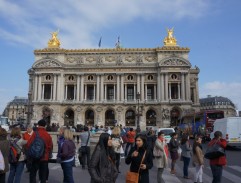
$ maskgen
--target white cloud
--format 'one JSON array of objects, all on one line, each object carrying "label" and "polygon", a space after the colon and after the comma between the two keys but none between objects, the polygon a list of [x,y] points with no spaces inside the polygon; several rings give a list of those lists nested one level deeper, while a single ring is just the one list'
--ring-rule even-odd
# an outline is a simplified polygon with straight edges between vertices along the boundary
[{"label": "white cloud", "polygon": [[172,20],[186,18],[197,18],[207,13],[209,5],[207,1],[203,0],[196,1],[190,0],[174,0],[170,1],[162,0],[152,0],[148,1],[144,0],[133,1],[127,0],[116,0],[112,1],[108,0],[91,0],[87,1],[71,0],[67,1],[63,0],[56,1],[40,0],[31,1],[31,0],[14,1],[0,0],[0,19],[5,20],[0,26],[0,36],[3,38],[13,42],[22,43],[39,48],[47,46],[47,41],[50,37],[48,33],[60,28],[61,32],[61,39],[64,44],[63,47],[67,48],[86,47],[93,47],[92,40],[94,40],[93,35],[104,28],[109,28],[136,20],[137,19],[147,19],[167,21]]},{"label": "white cloud", "polygon": [[237,107],[240,111],[241,109],[241,93],[240,95],[241,87],[241,83],[237,82],[228,83],[224,82],[216,81],[211,82],[205,83],[205,84],[200,86],[200,98],[204,98],[208,96],[207,95],[217,96],[221,96],[229,98]]}]

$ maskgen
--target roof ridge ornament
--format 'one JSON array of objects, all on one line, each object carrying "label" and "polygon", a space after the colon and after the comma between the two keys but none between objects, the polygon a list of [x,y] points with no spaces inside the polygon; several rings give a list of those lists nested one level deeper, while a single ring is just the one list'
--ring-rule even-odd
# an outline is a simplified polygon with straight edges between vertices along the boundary
[{"label": "roof ridge ornament", "polygon": [[174,29],[174,28],[169,29],[167,28],[166,28],[168,36],[167,34],[167,38],[166,36],[164,40],[163,43],[164,41],[164,46],[178,46],[177,43],[177,41],[173,35]]},{"label": "roof ridge ornament", "polygon": [[61,45],[60,41],[57,36],[58,36],[59,30],[59,29],[56,31],[51,33],[52,37],[48,42],[48,48],[60,48],[60,43]]}]

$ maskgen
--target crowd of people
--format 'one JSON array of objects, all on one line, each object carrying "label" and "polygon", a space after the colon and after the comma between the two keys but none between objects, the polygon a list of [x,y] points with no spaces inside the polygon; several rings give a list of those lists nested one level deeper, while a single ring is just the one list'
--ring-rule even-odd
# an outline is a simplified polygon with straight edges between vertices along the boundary
[{"label": "crowd of people", "polygon": [[[130,172],[134,172],[139,173],[139,183],[149,183],[149,171],[154,165],[157,169],[157,175],[156,179],[158,183],[164,183],[162,176],[164,169],[169,167],[168,156],[171,160],[170,168],[171,168],[170,174],[176,174],[175,168],[177,160],[183,161],[183,177],[190,180],[189,171],[190,161],[195,168],[195,173],[194,182],[203,182],[202,178],[204,162],[204,153],[202,147],[202,138],[198,136],[194,139],[194,143],[191,144],[188,135],[182,134],[181,141],[177,133],[173,133],[168,145],[166,141],[164,132],[160,131],[157,135],[155,131],[151,129],[147,129],[146,133],[136,133],[135,129],[131,128],[122,128],[122,126],[116,126],[111,128],[102,126],[98,127],[78,126],[78,129],[75,129],[63,126],[58,128],[56,123],[50,131],[58,131],[58,139],[57,143],[58,147],[57,159],[57,163],[60,163],[63,173],[63,180],[59,180],[65,183],[74,183],[73,170],[76,152],[79,152],[79,159],[83,169],[88,169],[91,178],[90,183],[115,183],[120,171],[120,160],[121,156],[125,156],[125,163],[130,166]],[[42,118],[35,126],[29,125],[26,132],[22,135],[20,128],[16,127],[11,130],[10,137],[3,128],[0,128],[0,151],[4,158],[4,170],[0,171],[0,183],[5,183],[6,178],[6,174],[9,170],[9,175],[7,179],[7,183],[20,183],[25,164],[26,169],[29,174],[29,182],[36,183],[37,175],[41,183],[47,183],[50,175],[48,166],[49,160],[52,156],[53,146],[53,142],[51,136],[49,135],[46,121]],[[220,183],[222,175],[222,168],[226,163],[226,156],[222,156],[210,160],[210,165],[213,176],[213,183]],[[213,138],[208,145],[210,147],[217,144],[225,149],[227,143],[222,137],[222,132],[216,131]],[[90,139],[94,133],[99,133],[99,139],[91,155]],[[38,149],[44,148],[44,152],[39,159],[31,155],[34,144]],[[80,143],[80,147],[77,151],[74,134],[75,130],[81,133],[77,137],[77,143]],[[41,148],[41,142],[36,142],[40,137],[44,144]],[[16,157],[13,161],[14,153],[13,149],[16,149]]]}]

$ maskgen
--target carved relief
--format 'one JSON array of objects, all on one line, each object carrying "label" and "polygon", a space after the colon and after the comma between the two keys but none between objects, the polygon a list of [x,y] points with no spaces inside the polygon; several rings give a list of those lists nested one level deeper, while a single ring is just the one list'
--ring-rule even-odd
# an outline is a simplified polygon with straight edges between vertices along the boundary
[{"label": "carved relief", "polygon": [[130,56],[126,56],[125,59],[126,61],[131,62],[135,61],[135,58],[133,56],[129,55]]},{"label": "carved relief", "polygon": [[97,61],[96,65],[102,65],[103,63],[104,58],[101,56],[99,56],[97,57]]},{"label": "carved relief", "polygon": [[160,65],[167,66],[189,66],[189,64],[188,64],[184,61],[177,59],[169,59],[165,61],[160,64]]},{"label": "carved relief", "polygon": [[61,67],[61,65],[55,61],[53,60],[45,60],[47,61],[42,61],[39,63],[38,63],[34,66],[35,68],[48,67]]},{"label": "carved relief", "polygon": [[123,110],[123,108],[119,106],[116,110],[119,112],[122,112]]},{"label": "carved relief", "polygon": [[101,107],[97,107],[96,110],[98,112],[100,112],[104,109]]},{"label": "carved relief", "polygon": [[117,65],[123,65],[123,60],[122,55],[118,55],[117,58]]},{"label": "carved relief", "polygon": [[143,64],[143,55],[138,55],[136,58],[137,65],[139,65]]},{"label": "carved relief", "polygon": [[146,56],[145,59],[146,61],[151,62],[155,61],[157,58],[154,56],[148,55],[150,56]]},{"label": "carved relief", "polygon": [[96,59],[96,58],[92,56],[88,57],[86,59],[87,62],[91,63],[97,60]]},{"label": "carved relief", "polygon": [[115,59],[115,57],[113,56],[109,56],[105,57],[105,60],[109,62],[113,62]]},{"label": "carved relief", "polygon": [[162,111],[162,119],[165,120],[166,120],[170,118],[170,112],[168,108],[163,108]]}]

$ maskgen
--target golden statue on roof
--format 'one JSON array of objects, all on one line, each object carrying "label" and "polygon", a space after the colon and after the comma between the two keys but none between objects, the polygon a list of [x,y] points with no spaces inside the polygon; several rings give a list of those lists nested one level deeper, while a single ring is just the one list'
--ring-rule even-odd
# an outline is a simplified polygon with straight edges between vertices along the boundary
[{"label": "golden statue on roof", "polygon": [[173,37],[174,28],[170,29],[167,29],[167,34],[168,34],[166,38],[165,36],[164,42],[164,46],[177,46],[177,39],[176,41],[175,37]]},{"label": "golden statue on roof", "polygon": [[57,36],[58,36],[59,30],[56,31],[51,33],[52,37],[48,42],[48,48],[59,48],[61,43],[60,42]]}]

